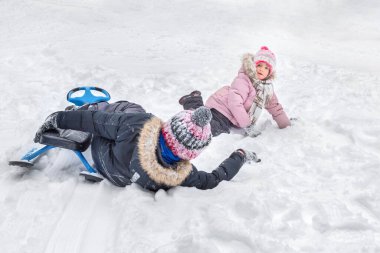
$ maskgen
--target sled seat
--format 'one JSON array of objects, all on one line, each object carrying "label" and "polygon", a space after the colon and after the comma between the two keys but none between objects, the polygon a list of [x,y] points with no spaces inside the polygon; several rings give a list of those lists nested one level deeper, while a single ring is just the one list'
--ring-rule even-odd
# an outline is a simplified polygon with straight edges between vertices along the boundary
[{"label": "sled seat", "polygon": [[80,131],[65,129],[60,129],[56,130],[50,130],[43,133],[40,139],[40,143],[46,145],[77,151],[83,152],[88,148],[91,143],[91,137],[92,137],[91,133],[84,132]]}]

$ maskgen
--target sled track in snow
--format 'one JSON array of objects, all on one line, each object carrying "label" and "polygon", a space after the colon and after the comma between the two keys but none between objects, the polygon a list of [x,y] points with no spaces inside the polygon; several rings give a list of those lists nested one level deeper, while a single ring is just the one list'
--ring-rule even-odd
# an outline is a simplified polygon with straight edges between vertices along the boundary
[{"label": "sled track in snow", "polygon": [[107,192],[102,185],[83,184],[79,184],[73,192],[71,198],[67,204],[48,241],[44,252],[49,253],[72,252],[70,253],[83,252],[106,252],[106,248],[110,245],[106,240],[113,237],[113,232],[108,230],[115,228],[114,221],[109,213],[111,206],[110,200],[107,196]]}]

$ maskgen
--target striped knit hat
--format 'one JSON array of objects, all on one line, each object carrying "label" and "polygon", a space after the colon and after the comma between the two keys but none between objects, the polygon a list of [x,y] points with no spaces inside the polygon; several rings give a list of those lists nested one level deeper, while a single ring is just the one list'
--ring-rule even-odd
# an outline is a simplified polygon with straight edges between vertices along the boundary
[{"label": "striped knit hat", "polygon": [[255,54],[254,59],[256,66],[261,62],[263,62],[267,64],[268,65],[270,70],[269,75],[270,75],[275,72],[276,64],[276,58],[273,52],[268,49],[268,47],[264,46],[262,46],[260,50]]},{"label": "striped knit hat", "polygon": [[211,141],[211,128],[210,123],[212,116],[211,111],[207,108],[202,106],[194,111],[186,110],[175,115],[163,125],[162,134],[168,147],[170,148],[173,154],[184,160],[191,160],[198,156]]}]

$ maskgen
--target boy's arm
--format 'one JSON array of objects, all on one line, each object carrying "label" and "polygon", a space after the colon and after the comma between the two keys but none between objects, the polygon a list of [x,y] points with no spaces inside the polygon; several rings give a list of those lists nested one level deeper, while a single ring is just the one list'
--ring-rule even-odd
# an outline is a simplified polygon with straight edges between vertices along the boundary
[{"label": "boy's arm", "polygon": [[193,169],[191,173],[185,181],[180,186],[195,187],[203,190],[215,188],[220,182],[224,180],[228,181],[232,179],[238,172],[245,162],[245,155],[241,152],[235,151],[214,170],[210,173],[203,171],[198,171],[193,164]]}]

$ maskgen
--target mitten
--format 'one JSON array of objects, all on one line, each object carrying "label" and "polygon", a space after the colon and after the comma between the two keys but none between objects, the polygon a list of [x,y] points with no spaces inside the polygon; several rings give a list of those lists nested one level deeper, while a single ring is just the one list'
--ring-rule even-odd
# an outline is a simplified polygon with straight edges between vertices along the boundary
[{"label": "mitten", "polygon": [[243,155],[244,153],[244,162],[248,162],[249,163],[254,162],[256,163],[261,162],[261,159],[258,158],[255,152],[250,151],[248,150],[238,149],[237,151],[242,153]]},{"label": "mitten", "polygon": [[299,118],[292,117],[288,120],[290,120],[290,124],[291,126],[297,123],[298,119]]},{"label": "mitten", "polygon": [[261,132],[255,129],[255,125],[251,125],[244,129],[245,131],[245,136],[248,136],[253,138],[256,137],[261,134]]},{"label": "mitten", "polygon": [[55,112],[48,116],[45,121],[42,125],[38,130],[35,135],[34,142],[37,143],[39,142],[42,135],[45,132],[52,129],[57,129],[57,118],[58,112]]}]

